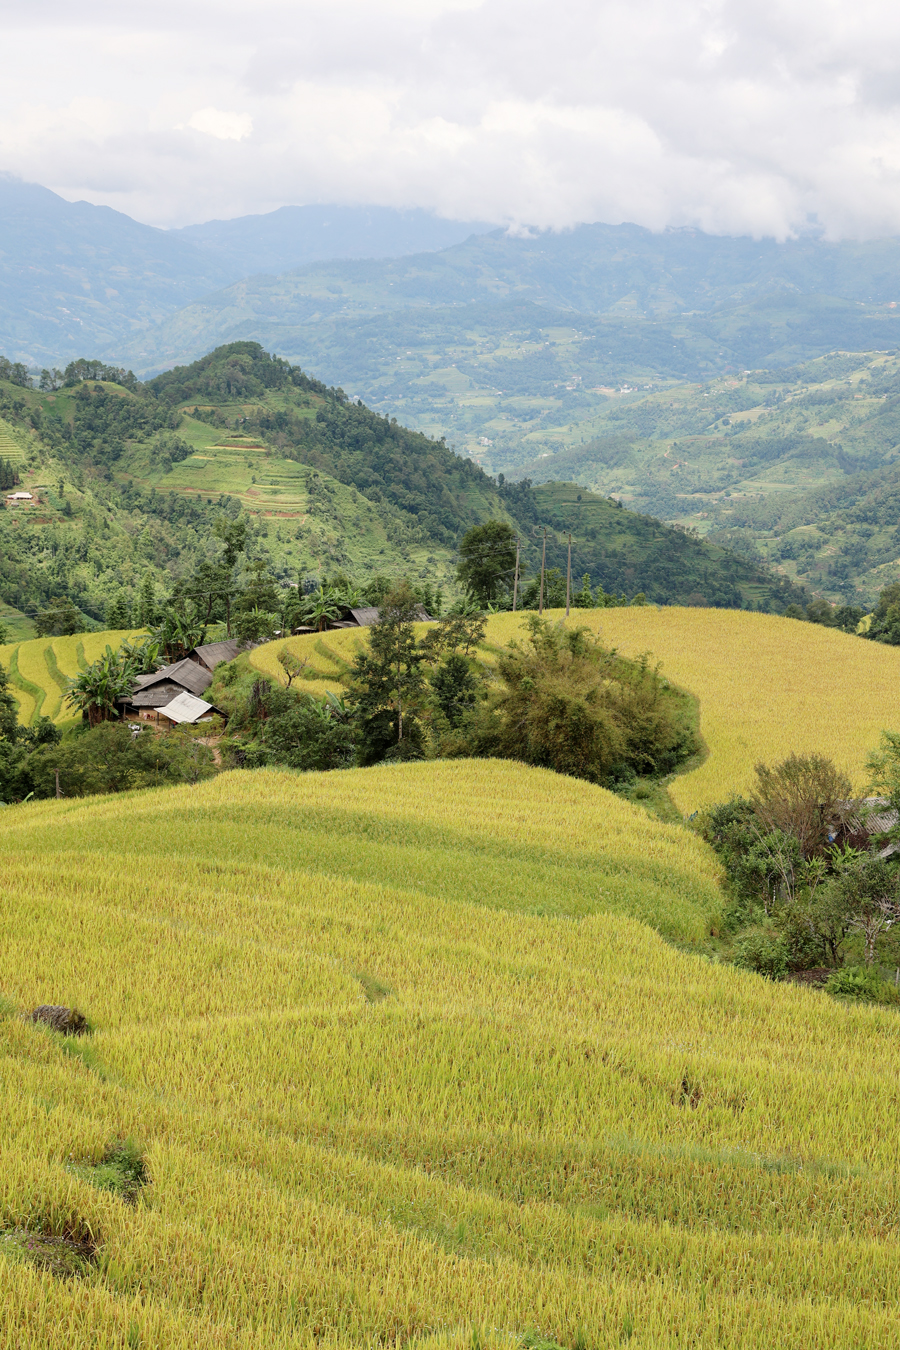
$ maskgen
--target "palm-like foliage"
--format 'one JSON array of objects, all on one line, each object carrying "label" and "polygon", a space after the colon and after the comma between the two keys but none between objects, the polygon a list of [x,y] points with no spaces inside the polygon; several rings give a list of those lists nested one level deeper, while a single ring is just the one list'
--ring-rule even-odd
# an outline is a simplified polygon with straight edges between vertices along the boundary
[{"label": "palm-like foliage", "polygon": [[153,635],[153,640],[159,644],[163,657],[167,663],[173,663],[182,659],[195,647],[203,643],[206,632],[206,626],[196,613],[180,612],[170,608],[166,612],[162,623]]},{"label": "palm-like foliage", "polygon": [[86,717],[91,728],[119,716],[117,701],[130,693],[137,673],[133,660],[126,654],[114,652],[108,645],[100,658],[89,666],[71,681],[66,700]]}]

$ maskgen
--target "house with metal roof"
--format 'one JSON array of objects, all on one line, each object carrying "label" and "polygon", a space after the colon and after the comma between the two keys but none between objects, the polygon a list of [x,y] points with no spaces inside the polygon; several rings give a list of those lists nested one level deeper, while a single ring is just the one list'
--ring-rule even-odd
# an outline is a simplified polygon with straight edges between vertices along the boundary
[{"label": "house with metal roof", "polygon": [[212,681],[212,671],[187,657],[155,672],[137,677],[131,693],[119,702],[124,716],[150,716],[164,708],[181,693],[188,693],[198,698],[207,690]]},{"label": "house with metal roof", "polygon": [[158,716],[176,725],[183,724],[195,725],[200,722],[206,721],[223,714],[213,705],[187,692],[182,692],[169,703],[158,710]]},{"label": "house with metal roof", "polygon": [[204,644],[194,648],[188,655],[188,659],[204,667],[210,672],[214,671],[218,663],[232,661],[244,648],[237,639],[228,639],[219,642]]}]

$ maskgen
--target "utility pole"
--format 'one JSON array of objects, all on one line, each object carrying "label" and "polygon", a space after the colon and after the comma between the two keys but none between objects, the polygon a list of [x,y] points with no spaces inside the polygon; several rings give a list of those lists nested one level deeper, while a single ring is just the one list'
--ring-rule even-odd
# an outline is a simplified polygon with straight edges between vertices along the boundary
[{"label": "utility pole", "polygon": [[55,795],[57,799],[62,797],[59,778],[59,769],[56,767],[55,774]]},{"label": "utility pole", "polygon": [[540,588],[539,614],[543,616],[544,602],[545,569],[546,547],[546,540],[547,530],[544,526],[543,533],[543,541]]},{"label": "utility pole", "polygon": [[566,617],[569,617],[570,610],[571,588],[571,562],[572,540],[571,532],[568,536],[568,555],[567,578],[566,603]]},{"label": "utility pole", "polygon": [[517,595],[519,576],[520,550],[520,544],[519,537],[516,535],[516,556],[513,600],[512,611],[515,613],[517,609]]}]

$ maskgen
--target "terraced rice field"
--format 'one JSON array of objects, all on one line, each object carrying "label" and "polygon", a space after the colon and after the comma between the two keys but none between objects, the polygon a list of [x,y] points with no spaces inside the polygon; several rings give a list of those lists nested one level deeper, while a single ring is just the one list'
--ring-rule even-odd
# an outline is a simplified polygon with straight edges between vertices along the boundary
[{"label": "terraced rice field", "polygon": [[[629,895],[653,897],[645,916],[688,941],[720,905],[714,860],[697,839],[592,786],[504,762],[391,766],[330,774],[230,773],[204,785],[111,798],[30,804],[0,812],[0,984],[9,1004],[0,1022],[0,1346],[52,1350],[147,1346],[178,1350],[279,1350],[283,1347],[601,1347],[894,1348],[900,1276],[897,1020],[894,1011],[850,1007],[674,949],[628,909]],[[150,1181],[135,1205],[90,1184],[88,1165],[126,1135],[143,1147]],[[82,1276],[61,1279],[29,1257],[23,1233],[89,1238],[96,1255]],[[91,1036],[69,1043],[12,1015],[44,1001],[78,1005],[95,1024]]]},{"label": "terraced rice field", "polygon": [[24,460],[24,453],[17,437],[12,428],[0,417],[0,457],[9,461],[18,468]]},{"label": "terraced rice field", "polygon": [[[866,757],[877,746],[882,728],[900,730],[900,650],[816,625],[743,611],[646,607],[573,611],[570,622],[586,624],[627,655],[649,652],[668,678],[694,694],[700,701],[701,731],[710,753],[702,766],[673,780],[669,793],[684,814],[748,788],[757,761],[776,762],[790,754],[816,751],[830,756],[864,787]],[[358,630],[338,630],[331,633],[288,639],[290,649],[309,658],[308,673],[320,676],[303,687],[315,693],[338,689],[342,663],[350,662],[364,637]],[[507,642],[523,630],[519,615],[499,614],[489,619],[485,659],[491,660],[490,646]],[[249,657],[255,668],[280,676],[277,660],[280,642],[257,648]],[[564,619],[562,611],[548,611],[548,618]]]},{"label": "terraced rice field", "polygon": [[0,663],[8,673],[11,689],[19,707],[19,722],[28,726],[38,717],[43,715],[58,723],[70,719],[75,714],[65,700],[68,679],[76,677],[81,669],[98,658],[109,644],[115,649],[122,641],[136,635],[134,630],[117,632],[85,633],[67,637],[44,637],[0,646]]},{"label": "terraced rice field", "polygon": [[168,490],[215,495],[225,491],[236,497],[249,509],[267,514],[301,515],[306,511],[307,497],[305,486],[308,467],[293,461],[267,455],[266,448],[251,441],[239,443],[227,439],[223,442],[199,449],[187,459],[174,466],[171,472],[158,482]]}]

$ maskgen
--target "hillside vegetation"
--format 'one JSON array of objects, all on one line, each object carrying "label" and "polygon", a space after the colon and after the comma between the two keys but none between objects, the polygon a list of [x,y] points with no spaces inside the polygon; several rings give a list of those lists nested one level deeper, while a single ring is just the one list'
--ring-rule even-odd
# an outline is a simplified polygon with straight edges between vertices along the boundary
[{"label": "hillside vegetation", "polygon": [[[894,729],[898,722],[896,690],[900,679],[900,651],[817,625],[766,615],[703,609],[648,606],[574,611],[569,624],[585,624],[600,633],[604,642],[632,658],[648,652],[652,661],[661,663],[663,675],[699,699],[700,731],[709,754],[702,764],[671,779],[668,792],[680,811],[686,814],[749,789],[756,762],[774,763],[793,753],[819,753],[833,758],[862,788],[866,781],[865,760],[877,745],[882,728]],[[289,638],[287,648],[308,660],[303,687],[313,693],[340,692],[342,676],[365,638],[356,630]],[[495,648],[525,631],[525,617],[509,613],[490,616],[482,656],[490,663]],[[284,674],[276,658],[283,644],[275,641],[258,648],[245,657],[253,667],[278,679]],[[551,619],[564,620],[564,611],[547,611]]]},{"label": "hillside vegetation", "polygon": [[[716,864],[698,841],[596,788],[507,763],[460,762],[302,776],[268,772],[224,775],[211,784],[114,799],[29,805],[2,813],[4,989],[12,1010],[55,1000],[84,1009],[94,1031],[69,1041],[8,1016],[0,1022],[4,1069],[0,1097],[0,1248],[19,1259],[0,1259],[5,1335],[12,1343],[80,1350],[99,1345],[240,1348],[371,1344],[445,1347],[551,1345],[881,1347],[893,1345],[899,1284],[894,1012],[848,1007],[674,950],[625,910],[639,908],[688,940],[717,914]],[[80,1276],[63,1280],[39,1264],[51,1234],[81,1239]],[[111,1162],[138,1149],[128,1202],[107,1186]]]},{"label": "hillside vegetation", "polygon": [[140,387],[128,373],[88,362],[74,363],[65,383],[42,391],[0,381],[0,408],[18,452],[16,468],[34,503],[0,512],[0,598],[30,616],[53,599],[65,595],[95,623],[132,606],[147,575],[160,593],[217,559],[223,547],[213,534],[223,515],[231,521],[244,512],[250,524],[246,563],[262,562],[282,587],[342,570],[362,582],[377,574],[402,575],[454,592],[456,547],[467,528],[495,516],[513,523],[522,536],[524,565],[532,574],[539,563],[537,532],[549,525],[548,564],[565,567],[568,531],[573,531],[573,567],[615,593],[643,591],[657,602],[690,601],[781,610],[804,595],[790,583],[750,561],[586,495],[576,511],[575,493],[496,482],[469,458],[457,456],[448,445],[390,421],[250,343],[236,343]]},{"label": "hillside vegetation", "polygon": [[[900,359],[895,353],[841,353],[781,370],[756,371],[698,384],[611,393],[605,408],[584,431],[583,444],[575,440],[540,458],[527,456],[528,436],[518,443],[526,458],[519,471],[538,481],[567,477],[660,518],[679,521],[750,557],[765,559],[786,576],[835,600],[872,605],[882,587],[900,578],[897,508],[900,497]],[[512,456],[492,451],[494,468],[509,470]]]}]

